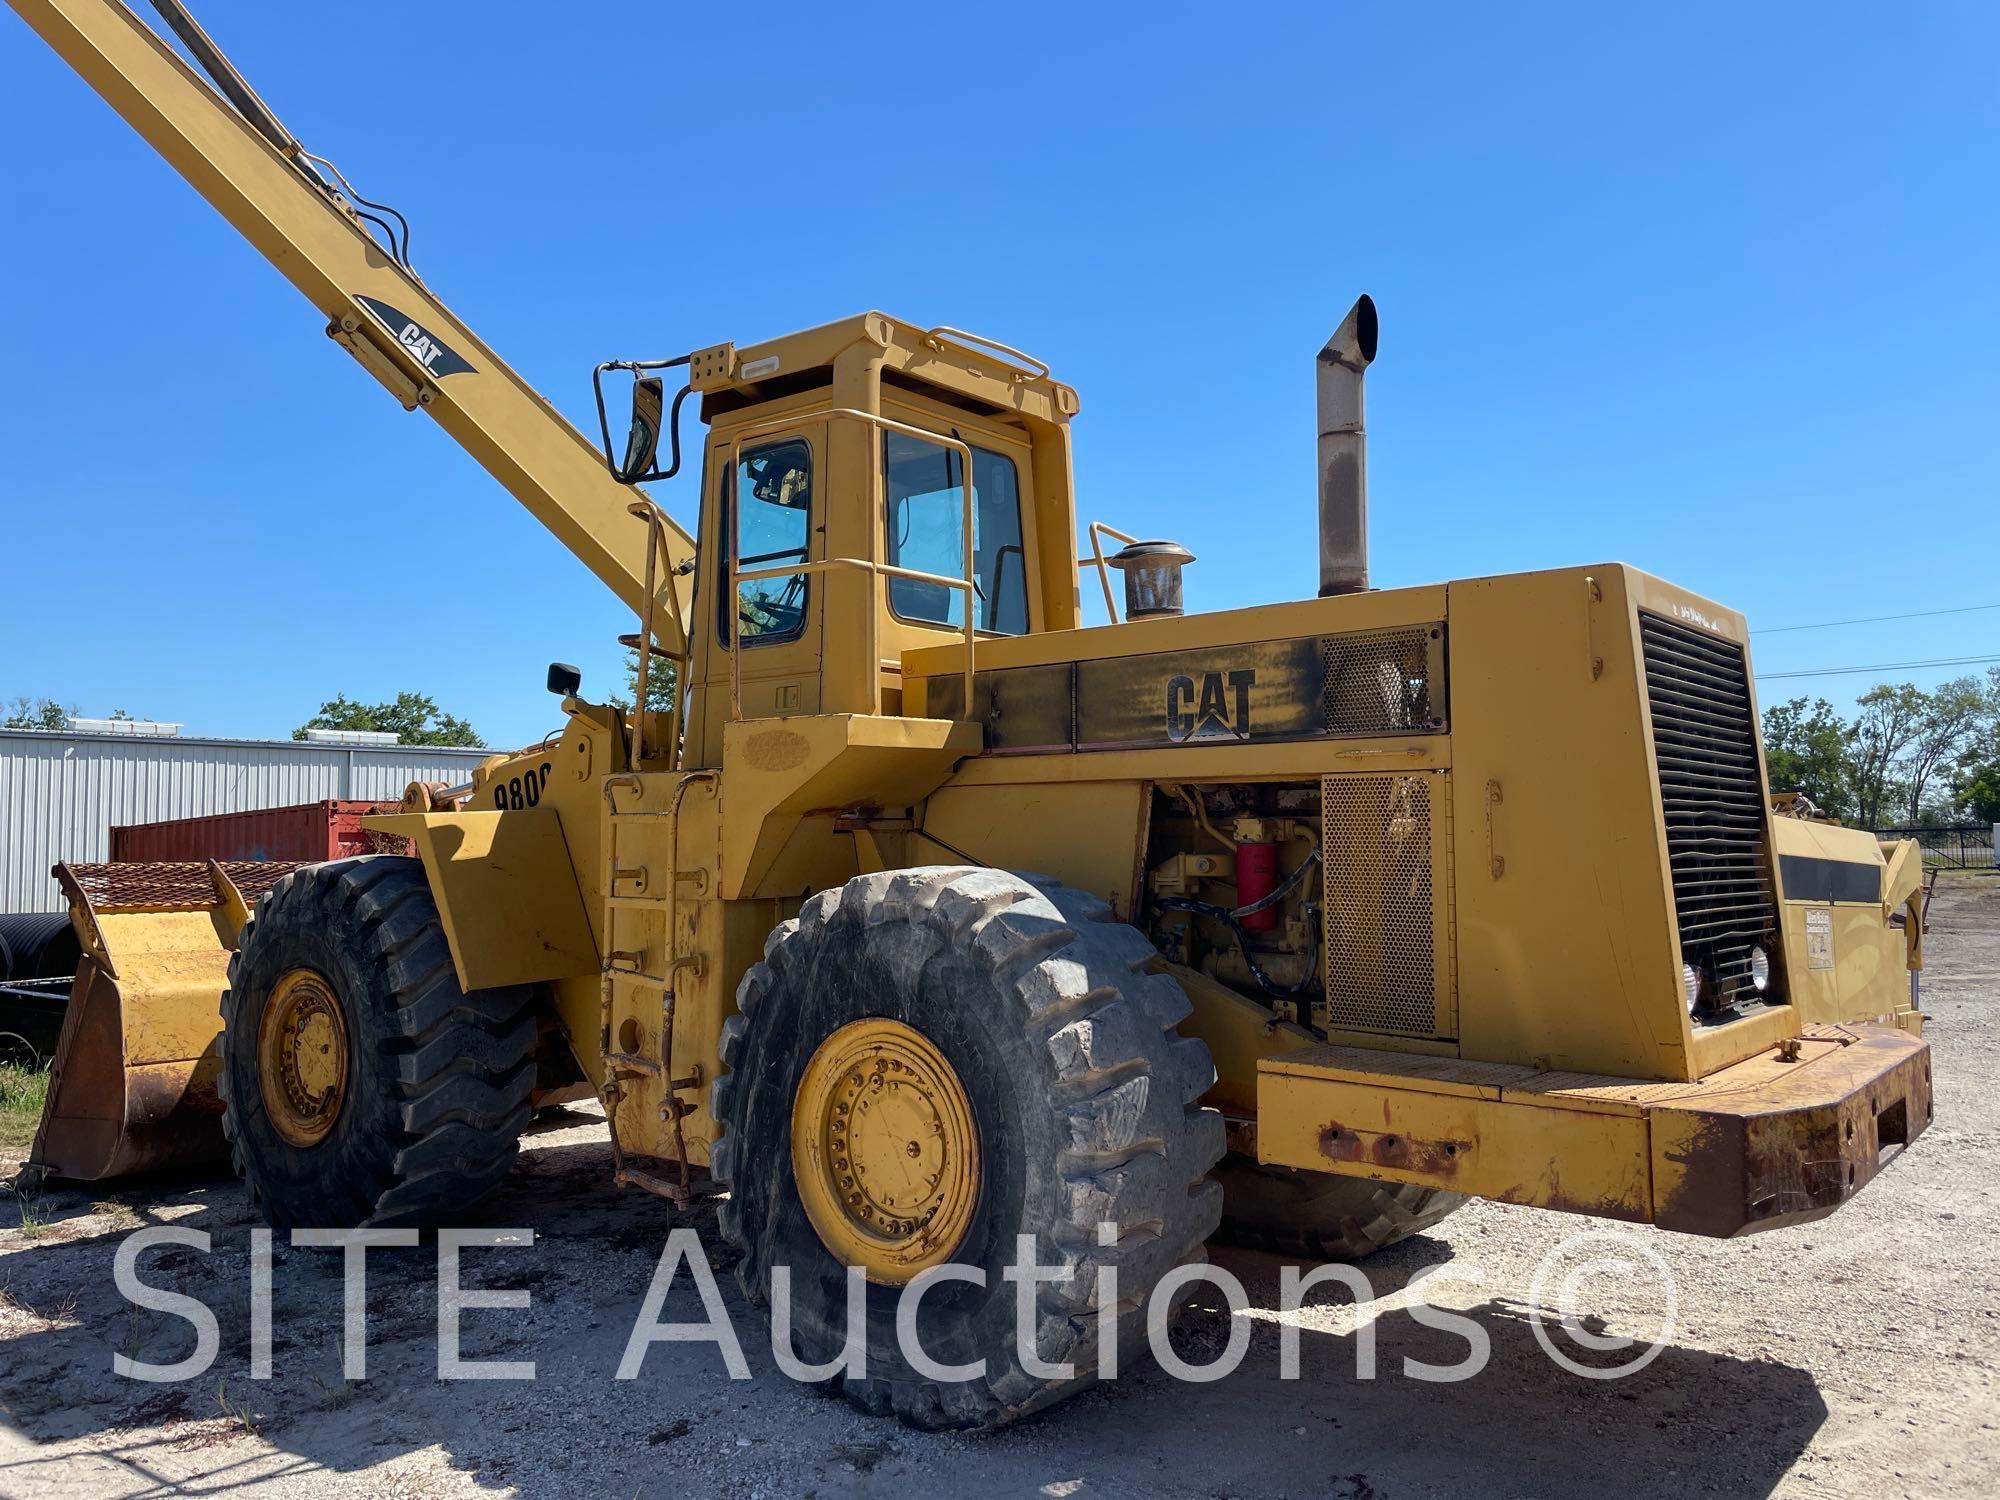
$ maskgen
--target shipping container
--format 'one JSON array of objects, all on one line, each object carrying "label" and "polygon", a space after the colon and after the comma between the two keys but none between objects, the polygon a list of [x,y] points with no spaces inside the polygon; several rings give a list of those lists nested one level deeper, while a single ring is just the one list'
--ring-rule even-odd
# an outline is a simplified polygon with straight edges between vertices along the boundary
[{"label": "shipping container", "polygon": [[252,861],[322,861],[380,852],[407,852],[406,840],[370,832],[361,825],[362,818],[373,813],[398,811],[398,802],[330,800],[287,807],[251,810],[115,827],[110,829],[110,856],[113,863],[196,861],[209,859]]},{"label": "shipping container", "polygon": [[62,912],[65,903],[49,871],[56,862],[103,862],[110,859],[109,827],[338,799],[394,801],[412,781],[463,783],[491,750],[457,747],[233,740],[162,735],[105,734],[0,729],[0,912]]}]

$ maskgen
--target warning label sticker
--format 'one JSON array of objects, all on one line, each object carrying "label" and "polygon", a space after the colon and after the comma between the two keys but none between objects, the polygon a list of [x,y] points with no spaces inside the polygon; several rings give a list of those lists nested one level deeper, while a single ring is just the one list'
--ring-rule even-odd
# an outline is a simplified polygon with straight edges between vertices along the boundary
[{"label": "warning label sticker", "polygon": [[1808,968],[1812,970],[1831,970],[1834,966],[1832,911],[1823,909],[1808,909],[1805,914],[1806,949]]}]

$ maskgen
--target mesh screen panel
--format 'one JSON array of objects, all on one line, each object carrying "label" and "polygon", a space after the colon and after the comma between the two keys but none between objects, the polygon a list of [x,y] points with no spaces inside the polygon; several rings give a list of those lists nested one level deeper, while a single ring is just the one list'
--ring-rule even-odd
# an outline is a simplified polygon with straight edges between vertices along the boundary
[{"label": "mesh screen panel", "polygon": [[[218,905],[215,887],[206,864],[193,862],[77,863],[66,867],[98,911],[201,909]],[[221,861],[221,868],[252,907],[281,877],[302,866],[299,862],[271,861],[246,862]]]},{"label": "mesh screen panel", "polygon": [[1325,951],[1327,1018],[1329,1027],[1429,1037],[1440,1033],[1439,958],[1435,936],[1434,802],[1442,791],[1442,778],[1426,775],[1331,775],[1322,778]]},{"label": "mesh screen panel", "polygon": [[1321,637],[1320,647],[1324,672],[1321,706],[1323,732],[1340,735],[1430,732],[1444,727],[1442,627],[1433,625],[1349,632]]}]

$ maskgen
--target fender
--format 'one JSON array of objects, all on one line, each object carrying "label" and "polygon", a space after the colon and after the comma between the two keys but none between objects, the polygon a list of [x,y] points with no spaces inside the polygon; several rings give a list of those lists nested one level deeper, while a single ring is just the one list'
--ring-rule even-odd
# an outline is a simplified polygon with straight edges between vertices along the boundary
[{"label": "fender", "polygon": [[552,807],[520,810],[381,814],[362,819],[365,827],[409,839],[424,866],[461,986],[469,990],[597,975],[600,961],[557,812]]}]

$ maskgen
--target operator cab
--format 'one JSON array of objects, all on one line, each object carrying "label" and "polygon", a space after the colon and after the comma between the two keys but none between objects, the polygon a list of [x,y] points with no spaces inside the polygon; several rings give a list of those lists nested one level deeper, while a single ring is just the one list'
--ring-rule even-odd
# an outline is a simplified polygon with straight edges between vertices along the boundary
[{"label": "operator cab", "polygon": [[[618,366],[635,374],[630,438],[613,474],[628,483],[673,476],[681,462],[676,414],[688,394],[699,395],[706,425],[694,598],[687,623],[692,655],[685,765],[718,765],[725,721],[827,713],[900,714],[903,652],[920,647],[1073,628],[1079,623],[1069,426],[1077,395],[1029,355],[946,328],[927,329],[870,313],[752,346],[718,345],[676,361]],[[667,406],[663,367],[686,365],[688,386]],[[671,465],[657,466],[662,439],[672,442]]]}]

